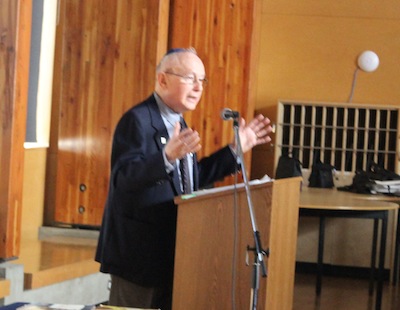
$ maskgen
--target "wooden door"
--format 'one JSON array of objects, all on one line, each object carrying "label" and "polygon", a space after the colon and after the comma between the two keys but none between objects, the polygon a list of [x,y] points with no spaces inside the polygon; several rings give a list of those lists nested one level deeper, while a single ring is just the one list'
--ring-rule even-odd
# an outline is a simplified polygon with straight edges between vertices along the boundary
[{"label": "wooden door", "polygon": [[100,225],[108,187],[112,135],[116,124],[123,112],[151,94],[154,87],[156,64],[165,52],[167,44],[166,37],[168,22],[169,0],[118,0],[112,1],[102,0],[60,0],[59,5],[59,18],[56,35],[56,47],[50,147],[48,157],[48,167],[45,223],[50,224],[59,224],[96,226]]}]

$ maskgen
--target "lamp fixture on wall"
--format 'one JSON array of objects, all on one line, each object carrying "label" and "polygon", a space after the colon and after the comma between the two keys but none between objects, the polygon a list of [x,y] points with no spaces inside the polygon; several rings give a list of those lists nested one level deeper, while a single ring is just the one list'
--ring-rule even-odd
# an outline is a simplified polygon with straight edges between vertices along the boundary
[{"label": "lamp fixture on wall", "polygon": [[362,52],[358,57],[357,62],[357,68],[355,69],[351,91],[348,102],[350,103],[352,99],[353,96],[356,83],[356,80],[359,69],[360,69],[366,72],[372,72],[376,70],[378,68],[379,64],[379,58],[375,52],[367,50],[367,51]]}]

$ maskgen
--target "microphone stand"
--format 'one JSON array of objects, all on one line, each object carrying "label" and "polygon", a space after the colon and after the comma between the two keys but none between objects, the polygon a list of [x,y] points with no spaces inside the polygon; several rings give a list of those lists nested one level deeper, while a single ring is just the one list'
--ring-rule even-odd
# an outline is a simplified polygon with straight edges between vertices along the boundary
[{"label": "microphone stand", "polygon": [[233,118],[233,126],[235,134],[237,157],[238,155],[241,165],[242,171],[248,204],[253,232],[255,244],[254,248],[247,246],[247,250],[253,251],[255,255],[254,258],[253,274],[251,296],[251,308],[249,309],[256,310],[257,308],[258,294],[259,284],[259,280],[260,266],[261,268],[262,276],[265,277],[267,276],[267,272],[263,256],[268,256],[268,251],[262,250],[260,235],[258,230],[256,221],[253,209],[253,205],[245,165],[241,143],[239,133],[239,115]]}]

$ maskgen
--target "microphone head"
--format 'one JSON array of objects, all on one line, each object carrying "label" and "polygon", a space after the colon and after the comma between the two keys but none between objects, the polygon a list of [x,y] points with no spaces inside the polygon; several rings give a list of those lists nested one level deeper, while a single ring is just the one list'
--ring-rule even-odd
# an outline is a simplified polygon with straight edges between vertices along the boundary
[{"label": "microphone head", "polygon": [[232,110],[228,108],[225,108],[221,110],[221,118],[224,120],[237,119],[239,116],[239,112],[235,111],[232,111]]},{"label": "microphone head", "polygon": [[220,114],[222,119],[225,120],[229,120],[232,116],[232,110],[228,108],[225,108],[221,110],[221,114]]}]

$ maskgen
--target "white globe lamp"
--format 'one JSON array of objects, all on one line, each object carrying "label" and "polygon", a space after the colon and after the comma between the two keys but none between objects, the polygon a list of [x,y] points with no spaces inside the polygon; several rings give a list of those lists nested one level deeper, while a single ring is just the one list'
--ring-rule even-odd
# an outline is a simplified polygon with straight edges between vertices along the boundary
[{"label": "white globe lamp", "polygon": [[357,60],[357,66],[354,73],[352,86],[348,102],[350,103],[352,100],[356,83],[357,75],[360,69],[366,72],[372,72],[376,70],[378,68],[379,64],[379,58],[375,52],[367,50],[367,51],[362,52],[359,56]]},{"label": "white globe lamp", "polygon": [[378,68],[379,64],[379,58],[375,52],[371,51],[364,51],[359,55],[358,60],[358,67],[364,71],[367,72],[372,72],[376,70]]}]

